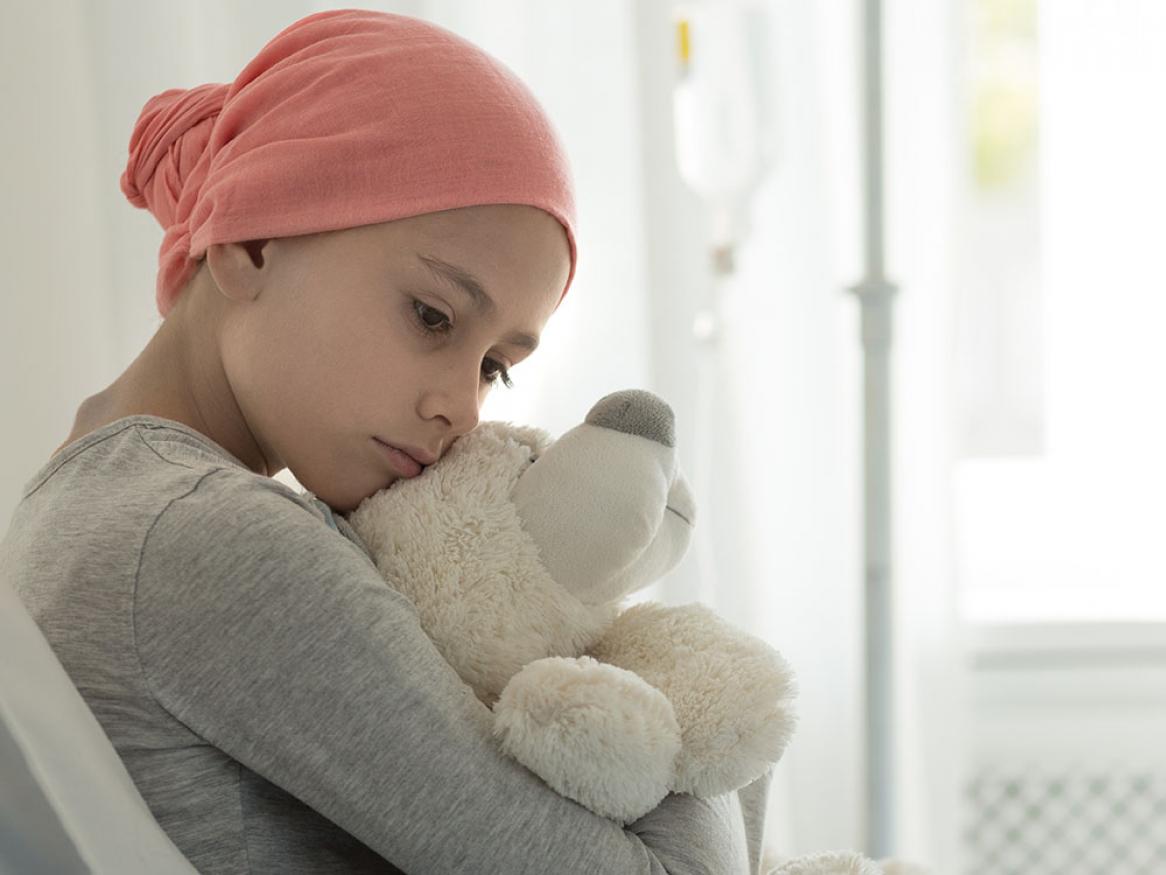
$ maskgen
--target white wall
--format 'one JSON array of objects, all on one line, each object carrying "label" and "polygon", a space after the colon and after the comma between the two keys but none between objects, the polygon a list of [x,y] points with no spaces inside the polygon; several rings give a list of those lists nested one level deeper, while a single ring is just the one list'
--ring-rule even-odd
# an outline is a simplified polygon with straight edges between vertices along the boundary
[{"label": "white wall", "polygon": [[70,432],[75,403],[101,375],[112,374],[119,353],[115,317],[106,280],[110,256],[103,217],[108,188],[100,178],[99,120],[96,84],[88,73],[90,60],[89,34],[82,13],[83,2],[60,2],[48,5],[6,4],[0,29],[0,84],[5,120],[0,129],[4,159],[0,168],[5,209],[0,212],[0,239],[4,248],[5,279],[0,297],[0,393],[3,451],[0,467],[0,521],[5,528],[22,486]]}]

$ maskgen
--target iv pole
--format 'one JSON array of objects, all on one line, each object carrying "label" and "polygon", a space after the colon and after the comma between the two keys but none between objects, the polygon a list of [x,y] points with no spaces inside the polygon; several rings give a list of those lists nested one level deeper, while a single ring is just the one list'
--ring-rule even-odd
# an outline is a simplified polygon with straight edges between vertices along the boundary
[{"label": "iv pole", "polygon": [[863,0],[863,31],[864,214],[865,277],[849,290],[861,301],[864,360],[864,473],[866,764],[866,845],[868,855],[875,859],[891,856],[894,839],[894,757],[892,725],[894,702],[892,649],[890,451],[890,399],[889,356],[892,340],[892,298],[898,289],[884,275],[882,52],[881,0]]},{"label": "iv pole", "polygon": [[[894,840],[893,677],[891,586],[890,410],[889,354],[891,346],[891,301],[897,289],[884,275],[881,0],[863,0],[864,252],[864,278],[849,290],[861,303],[864,360],[864,516],[865,718],[866,768],[864,780],[867,854],[875,859],[890,857]],[[715,387],[709,382],[721,348],[720,304],[734,274],[734,246],[746,228],[748,194],[768,163],[761,154],[752,156],[760,162],[751,167],[744,156],[725,154],[744,137],[758,134],[747,127],[748,114],[720,115],[716,112],[722,102],[740,96],[740,88],[706,93],[680,92],[692,101],[677,105],[676,119],[689,122],[677,135],[682,175],[713,207],[714,283],[692,327],[702,359],[698,372],[698,426],[709,428]],[[684,4],[689,7],[678,23],[682,86],[691,72],[690,18],[699,18],[711,29],[728,8],[714,4]],[[715,591],[715,564],[707,537],[698,543],[703,595],[710,599]],[[708,492],[708,436],[698,427],[695,485],[697,496]],[[728,60],[723,55],[704,70],[709,75]],[[740,129],[725,131],[726,121],[746,125]],[[757,21],[748,31],[756,37]],[[717,132],[733,134],[718,139]]]}]

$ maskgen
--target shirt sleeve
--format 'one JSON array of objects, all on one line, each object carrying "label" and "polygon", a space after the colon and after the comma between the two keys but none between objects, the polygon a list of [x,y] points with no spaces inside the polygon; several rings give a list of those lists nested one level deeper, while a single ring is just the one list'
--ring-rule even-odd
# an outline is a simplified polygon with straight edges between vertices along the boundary
[{"label": "shirt sleeve", "polygon": [[189,493],[167,504],[146,536],[135,584],[135,635],[144,677],[158,703],[203,739],[296,797],[404,871],[685,875],[755,873],[738,793],[703,800],[677,793],[625,829],[561,796],[520,764],[504,756],[491,735],[492,714],[448,664],[422,629],[411,602],[384,582],[367,552],[328,527],[279,484],[223,469],[205,475]]}]

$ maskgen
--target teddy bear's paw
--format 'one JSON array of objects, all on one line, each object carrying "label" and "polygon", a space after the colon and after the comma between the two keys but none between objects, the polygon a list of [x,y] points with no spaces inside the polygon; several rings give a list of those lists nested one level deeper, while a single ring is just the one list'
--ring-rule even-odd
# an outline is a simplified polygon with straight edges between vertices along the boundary
[{"label": "teddy bear's paw", "polygon": [[544,780],[551,788],[598,814],[626,825],[651,811],[668,792],[674,777],[674,762],[681,745],[681,733],[670,700],[635,674],[585,656],[576,658],[552,657],[533,661],[511,678],[494,707],[494,734],[506,752]]},{"label": "teddy bear's paw", "polygon": [[839,852],[835,851],[808,855],[787,861],[775,868],[769,870],[768,875],[884,875],[883,870],[878,864],[856,852]]},{"label": "teddy bear's paw", "polygon": [[734,627],[701,603],[671,607],[648,602],[632,606],[620,615],[605,636],[591,650],[589,654],[635,673],[669,697],[682,730],[683,745],[675,765],[677,778],[670,790],[708,799],[740,788],[764,775],[781,758],[796,725],[794,706],[796,683],[792,669],[782,655],[763,640]]}]

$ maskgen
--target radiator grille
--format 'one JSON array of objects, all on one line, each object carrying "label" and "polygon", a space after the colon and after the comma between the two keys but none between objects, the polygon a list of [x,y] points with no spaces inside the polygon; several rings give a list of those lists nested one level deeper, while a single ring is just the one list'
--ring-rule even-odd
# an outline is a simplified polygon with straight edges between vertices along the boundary
[{"label": "radiator grille", "polygon": [[1063,773],[982,769],[966,785],[967,818],[964,832],[966,875],[1166,875],[1166,769],[1073,771]]}]

